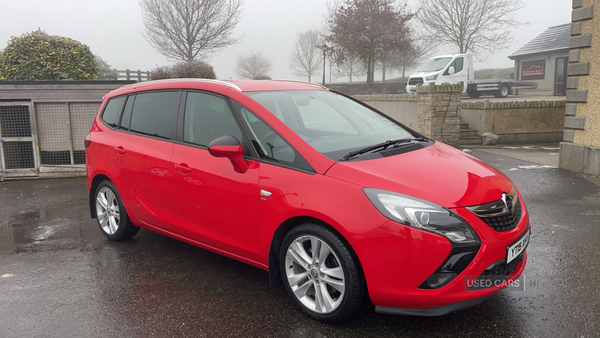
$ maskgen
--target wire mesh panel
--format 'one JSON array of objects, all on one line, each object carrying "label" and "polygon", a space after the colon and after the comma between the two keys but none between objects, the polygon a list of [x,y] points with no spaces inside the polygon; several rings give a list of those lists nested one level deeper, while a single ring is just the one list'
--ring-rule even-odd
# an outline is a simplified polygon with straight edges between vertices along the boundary
[{"label": "wire mesh panel", "polygon": [[3,138],[24,137],[32,137],[29,109],[29,106],[23,105],[19,106],[0,106],[0,122],[1,134]]},{"label": "wire mesh panel", "polygon": [[71,144],[68,105],[64,102],[59,103],[35,103],[35,107],[38,135],[38,140],[40,152],[40,161],[42,165],[68,165],[72,164],[71,157]]},{"label": "wire mesh panel", "polygon": [[[16,106],[0,106],[0,136],[2,137],[1,148],[3,157],[4,169],[28,169],[35,168],[34,153],[32,139],[32,133],[29,109],[29,105],[20,105]],[[23,140],[24,138],[29,140]]]},{"label": "wire mesh panel", "polygon": [[70,103],[71,128],[72,132],[75,164],[85,164],[85,155],[84,138],[89,132],[97,112],[101,104],[100,102],[84,102],[80,103]]},{"label": "wire mesh panel", "polygon": [[6,169],[26,169],[35,168],[33,148],[32,142],[28,141],[22,142],[4,142],[3,145],[5,165]]}]

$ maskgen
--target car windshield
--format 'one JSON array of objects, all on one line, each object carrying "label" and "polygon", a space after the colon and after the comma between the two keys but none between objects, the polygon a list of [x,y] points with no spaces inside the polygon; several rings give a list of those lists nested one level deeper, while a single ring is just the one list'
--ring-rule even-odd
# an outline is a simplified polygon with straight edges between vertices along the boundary
[{"label": "car windshield", "polygon": [[433,58],[428,60],[419,70],[419,72],[429,72],[442,70],[450,61],[453,58],[449,57],[442,57],[438,58]]},{"label": "car windshield", "polygon": [[351,151],[391,140],[408,139],[418,136],[391,119],[344,96],[330,91],[286,91],[252,92],[246,93],[274,114],[315,149],[331,159],[338,160]]}]

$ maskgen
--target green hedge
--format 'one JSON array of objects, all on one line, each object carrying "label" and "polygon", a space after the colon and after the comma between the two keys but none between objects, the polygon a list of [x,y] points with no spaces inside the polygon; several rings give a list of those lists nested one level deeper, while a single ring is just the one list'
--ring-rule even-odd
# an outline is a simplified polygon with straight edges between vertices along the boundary
[{"label": "green hedge", "polygon": [[94,80],[98,79],[96,62],[88,46],[69,38],[31,32],[18,37],[12,37],[3,51],[0,55],[0,79],[17,81],[34,80]]}]

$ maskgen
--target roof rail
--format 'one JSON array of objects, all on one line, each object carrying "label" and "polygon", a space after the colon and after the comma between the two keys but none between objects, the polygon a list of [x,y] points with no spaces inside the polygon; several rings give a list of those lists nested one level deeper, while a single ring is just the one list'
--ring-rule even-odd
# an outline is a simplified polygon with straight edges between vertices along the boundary
[{"label": "roof rail", "polygon": [[304,84],[309,85],[327,90],[329,90],[330,89],[322,85],[314,83],[304,81],[294,80],[274,80],[272,81],[285,82],[300,83]]},{"label": "roof rail", "polygon": [[139,82],[132,84],[126,85],[120,88],[125,88],[141,84],[156,83],[162,82],[179,81],[184,81],[205,82],[214,83],[224,85],[235,89],[241,92],[242,92],[241,88],[235,85],[228,82],[217,80],[210,79],[190,78],[176,78],[172,79],[165,79],[149,81]]}]

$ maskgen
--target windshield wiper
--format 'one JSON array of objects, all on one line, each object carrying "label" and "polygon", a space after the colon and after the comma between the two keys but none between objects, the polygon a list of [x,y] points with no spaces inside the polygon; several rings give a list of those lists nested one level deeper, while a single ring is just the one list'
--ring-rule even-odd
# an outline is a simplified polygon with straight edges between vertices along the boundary
[{"label": "windshield wiper", "polygon": [[417,137],[415,138],[406,138],[394,140],[389,140],[382,143],[377,144],[365,147],[361,149],[354,151],[350,152],[340,159],[342,161],[346,161],[355,156],[359,155],[380,149],[382,150],[386,149],[391,146],[399,146],[400,144],[411,143],[416,141],[420,142],[424,142],[429,141],[425,138]]}]

